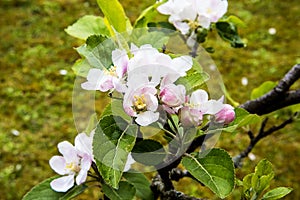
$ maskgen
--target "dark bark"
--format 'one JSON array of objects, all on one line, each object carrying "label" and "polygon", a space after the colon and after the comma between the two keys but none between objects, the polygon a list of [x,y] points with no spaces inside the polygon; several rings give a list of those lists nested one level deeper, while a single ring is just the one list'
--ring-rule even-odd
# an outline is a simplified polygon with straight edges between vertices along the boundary
[{"label": "dark bark", "polygon": [[251,113],[261,115],[270,113],[284,107],[300,103],[300,90],[295,90],[289,91],[290,87],[300,78],[300,64],[297,64],[285,75],[283,79],[281,79],[275,88],[274,88],[269,92],[261,97],[258,98],[253,100],[250,100],[240,105],[240,107],[246,110]]}]

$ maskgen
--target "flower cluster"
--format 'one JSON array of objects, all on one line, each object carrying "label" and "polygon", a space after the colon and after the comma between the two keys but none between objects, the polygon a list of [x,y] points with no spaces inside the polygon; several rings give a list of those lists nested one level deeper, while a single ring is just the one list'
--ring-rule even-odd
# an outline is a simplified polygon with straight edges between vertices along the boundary
[{"label": "flower cluster", "polygon": [[58,192],[65,192],[69,190],[74,184],[74,179],[76,175],[76,185],[82,184],[86,180],[88,172],[94,159],[92,151],[92,143],[94,132],[92,132],[89,137],[84,133],[78,134],[75,139],[75,147],[70,142],[66,141],[60,142],[58,145],[58,151],[64,156],[54,156],[50,159],[49,163],[51,167],[54,171],[60,175],[65,175],[65,176],[55,179],[50,183],[52,189]]},{"label": "flower cluster", "polygon": [[161,112],[180,115],[181,122],[183,126],[197,126],[202,123],[203,115],[214,115],[215,122],[222,123],[228,123],[233,120],[234,116],[233,108],[229,108],[227,104],[223,104],[223,100],[209,100],[206,91],[202,90],[194,91],[191,95],[187,95],[186,88],[182,85],[176,83],[177,79],[185,76],[187,71],[192,68],[193,62],[191,56],[183,56],[172,58],[168,55],[160,52],[148,44],[138,47],[132,44],[130,52],[130,56],[128,56],[125,50],[116,49],[112,53],[112,57],[113,65],[108,69],[101,70],[99,69],[91,69],[88,74],[87,78],[87,82],[82,83],[82,88],[88,90],[99,90],[103,92],[110,90],[111,91],[115,90],[123,95],[123,107],[125,112],[130,116],[135,118],[136,123],[142,126],[146,126],[154,122],[158,121]]},{"label": "flower cluster", "polygon": [[[58,192],[65,192],[74,186],[75,182],[79,185],[85,182],[93,161],[95,163],[92,149],[93,137],[95,132],[93,130],[88,137],[85,133],[81,133],[76,136],[74,141],[75,145],[73,146],[70,142],[66,141],[60,142],[58,145],[58,149],[62,156],[54,156],[49,160],[49,164],[52,169],[57,173],[64,176],[58,178],[51,181],[50,185],[52,189]],[[127,161],[124,168],[124,171],[128,171],[131,165],[135,162],[130,153],[127,158]]]},{"label": "flower cluster", "polygon": [[194,30],[200,26],[208,30],[212,22],[217,22],[227,11],[228,4],[227,0],[184,0],[186,1],[178,0],[170,0],[158,7],[157,10],[161,13],[166,15],[170,15],[169,22],[173,24],[177,29],[181,31],[182,34],[188,34],[191,29]]}]

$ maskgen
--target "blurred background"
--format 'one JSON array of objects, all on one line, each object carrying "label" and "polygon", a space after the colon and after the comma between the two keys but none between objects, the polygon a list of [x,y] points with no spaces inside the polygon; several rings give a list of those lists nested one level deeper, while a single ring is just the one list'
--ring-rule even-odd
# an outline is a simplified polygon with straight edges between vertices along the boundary
[{"label": "blurred background", "polygon": [[[73,23],[79,18],[87,14],[102,15],[95,0],[0,0],[0,157],[0,200],[12,200],[19,199],[32,187],[44,179],[54,175],[48,164],[48,160],[57,153],[56,145],[63,140],[73,141],[77,133],[72,116],[72,92],[75,76],[71,69],[73,63],[79,57],[73,48],[83,43],[69,36],[64,32],[64,28]],[[279,0],[229,0],[229,14],[234,14],[244,20],[247,26],[239,30],[240,34],[247,43],[247,47],[243,49],[234,49],[215,35],[211,35],[208,44],[215,47],[216,52],[211,55],[223,75],[224,82],[233,99],[241,103],[249,99],[251,90],[267,80],[277,81],[295,64],[300,62],[300,13],[300,5],[298,0],[291,0],[287,2]],[[245,160],[243,169],[237,169],[238,178],[242,178],[246,174],[252,172],[260,159],[266,158],[273,163],[276,175],[271,187],[280,186],[294,187],[294,191],[284,199],[300,199],[300,178],[299,174],[300,158],[300,122],[291,125],[260,142],[253,151],[254,158]],[[241,132],[235,135],[223,134],[217,145],[229,151],[233,157],[248,145],[247,133]],[[128,15],[133,22],[140,12],[149,5],[153,4],[154,0],[135,1],[131,0],[119,0],[123,4]],[[179,189],[191,195],[212,198],[212,193],[201,187],[184,184],[188,180],[184,179],[177,184]],[[238,199],[239,194],[237,190],[231,199]],[[277,124],[281,121],[284,115],[279,115]],[[83,195],[80,199],[87,199]],[[299,82],[295,85],[300,86]]]}]

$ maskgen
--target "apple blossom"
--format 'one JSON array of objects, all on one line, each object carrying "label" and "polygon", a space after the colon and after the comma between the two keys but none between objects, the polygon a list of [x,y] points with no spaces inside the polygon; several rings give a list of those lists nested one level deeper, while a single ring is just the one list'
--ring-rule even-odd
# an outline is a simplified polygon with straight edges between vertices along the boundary
[{"label": "apple blossom", "polygon": [[105,92],[112,89],[116,89],[119,92],[123,92],[127,89],[123,83],[123,78],[126,72],[127,72],[128,60],[128,56],[125,50],[115,49],[117,50],[112,51],[112,56],[113,66],[111,66],[108,70],[106,69],[101,70],[96,68],[90,69],[87,78],[87,82],[82,83],[82,88],[86,90],[99,90],[103,92]]},{"label": "apple blossom", "polygon": [[175,81],[180,77],[185,76],[187,71],[192,68],[193,62],[191,56],[181,56],[173,59],[168,55],[160,52],[149,44],[143,45],[139,48],[132,44],[131,47],[131,51],[134,57],[129,60],[128,65],[128,78],[132,80],[132,76],[141,75],[145,76],[150,81],[155,85],[159,85],[162,79],[169,80],[165,84],[173,83]]},{"label": "apple blossom", "polygon": [[210,115],[214,115],[221,111],[224,107],[224,105],[222,102],[222,98],[219,100],[208,100],[208,96],[207,92],[201,89],[194,91],[191,95],[187,100],[185,104],[185,106],[180,109],[180,115],[181,123],[185,126],[197,126],[201,124],[202,122],[203,115],[207,114]]},{"label": "apple blossom", "polygon": [[135,121],[142,126],[146,126],[158,120],[160,114],[156,111],[158,107],[158,100],[156,96],[157,90],[154,84],[150,82],[146,77],[142,75],[136,74],[136,76],[132,76],[128,81],[128,89],[124,96],[123,107],[125,111],[129,116],[136,117]]},{"label": "apple blossom", "polygon": [[217,123],[221,123],[228,124],[234,120],[235,119],[235,115],[234,108],[232,106],[228,104],[224,104],[223,108],[217,113],[215,114],[214,119]]},{"label": "apple blossom", "polygon": [[197,109],[189,107],[190,106],[185,106],[180,109],[180,120],[183,126],[199,126],[202,122],[203,117],[203,113]]},{"label": "apple blossom", "polygon": [[217,22],[227,11],[228,4],[227,0],[184,0],[186,1],[178,0],[170,0],[160,6],[156,9],[161,13],[166,15],[170,15],[169,22],[173,24],[182,34],[187,35],[192,29],[191,33],[195,30],[200,26],[201,26],[207,30],[212,22]]},{"label": "apple blossom", "polygon": [[[174,114],[185,102],[186,95],[185,97],[185,95],[186,91],[184,86],[182,85],[181,85],[170,84],[166,85],[161,88],[159,96],[162,103],[168,107],[166,110],[166,108],[164,109],[168,112],[169,110],[169,113]],[[167,109],[169,108],[171,108],[171,110]]]},{"label": "apple blossom", "polygon": [[67,141],[60,142],[58,145],[58,149],[62,156],[53,156],[49,161],[51,168],[57,173],[61,175],[65,175],[65,176],[55,179],[50,183],[52,189],[58,192],[65,192],[72,188],[74,184],[74,177],[77,185],[81,184],[86,181],[88,170],[90,169],[93,159],[92,149],[92,145],[93,133],[89,136],[85,135],[85,133],[80,133],[82,134],[77,135],[75,139],[75,147]]}]

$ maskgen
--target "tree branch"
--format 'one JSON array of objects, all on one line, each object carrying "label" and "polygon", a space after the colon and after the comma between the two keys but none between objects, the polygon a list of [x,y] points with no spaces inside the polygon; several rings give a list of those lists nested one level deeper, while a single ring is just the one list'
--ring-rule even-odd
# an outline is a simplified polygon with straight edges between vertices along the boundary
[{"label": "tree branch", "polygon": [[296,64],[284,77],[284,78],[280,80],[276,87],[266,94],[256,99],[247,101],[243,104],[240,105],[240,107],[246,110],[251,113],[261,115],[265,114],[270,113],[281,108],[299,103],[300,103],[300,90],[288,91],[290,88],[294,83],[296,81],[300,78],[300,64]]},{"label": "tree branch", "polygon": [[181,192],[174,189],[168,190],[166,190],[165,185],[163,181],[160,176],[160,175],[157,174],[153,179],[152,181],[151,188],[155,196],[155,198],[156,200],[159,196],[161,200],[205,200],[200,198],[191,197]]},{"label": "tree branch", "polygon": [[[294,121],[294,117],[298,114],[296,112],[295,115],[290,117],[289,119],[283,122],[279,125],[278,126],[274,126],[265,131],[265,129],[268,119],[267,117],[262,123],[258,134],[254,138],[254,135],[252,134],[249,135],[250,139],[250,143],[247,148],[238,155],[233,158],[234,163],[235,167],[241,167],[242,165],[242,160],[246,157],[247,157],[254,147],[261,139],[270,135],[276,131],[277,131],[284,128],[287,125],[293,122]],[[250,132],[252,133],[253,132],[249,131]]]}]

